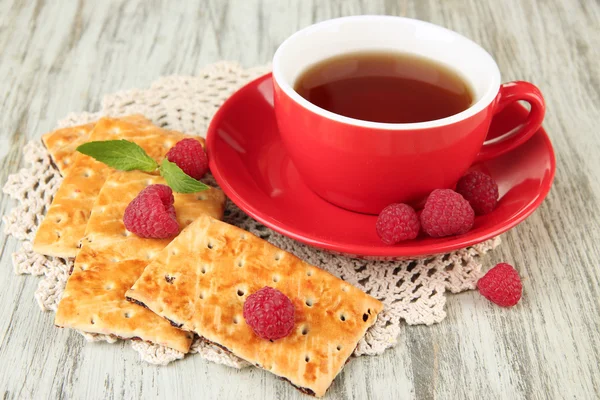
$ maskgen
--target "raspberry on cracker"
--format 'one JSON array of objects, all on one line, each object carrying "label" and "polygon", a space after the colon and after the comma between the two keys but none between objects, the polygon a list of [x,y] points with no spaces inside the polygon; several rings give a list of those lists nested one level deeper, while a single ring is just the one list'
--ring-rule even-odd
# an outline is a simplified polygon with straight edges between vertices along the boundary
[{"label": "raspberry on cracker", "polygon": [[208,158],[201,144],[195,139],[188,138],[180,141],[173,147],[169,151],[166,156],[168,160],[174,163],[188,175],[193,178],[199,180],[205,175],[208,170]]},{"label": "raspberry on cracker", "polygon": [[244,303],[243,310],[243,315],[246,322],[259,337],[268,340],[276,340],[288,336],[294,328],[294,318],[295,314],[293,304],[287,296],[278,290],[268,286],[266,286],[261,289],[249,295]]},{"label": "raspberry on cracker", "polygon": [[177,221],[174,205],[174,199],[172,190],[169,186],[160,184],[155,184],[147,187],[138,194],[129,204],[125,210],[123,220],[125,227],[130,231],[143,238],[151,238],[162,239],[175,236],[179,233],[179,225]]}]

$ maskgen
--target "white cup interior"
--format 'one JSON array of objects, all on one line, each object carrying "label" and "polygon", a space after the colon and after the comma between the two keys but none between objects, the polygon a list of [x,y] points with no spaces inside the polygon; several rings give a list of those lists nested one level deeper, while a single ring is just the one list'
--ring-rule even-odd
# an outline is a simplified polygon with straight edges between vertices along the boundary
[{"label": "white cup interior", "polygon": [[[328,20],[308,27],[298,31],[281,44],[275,54],[273,62],[273,77],[284,92],[303,107],[332,119],[351,124],[384,129],[415,129],[446,125],[466,118],[479,112],[491,103],[497,94],[500,86],[500,73],[496,63],[483,48],[460,34],[433,24],[417,20],[399,17],[385,16],[356,16]],[[460,74],[472,89],[474,100],[472,106],[459,114],[433,121],[405,124],[393,124],[364,121],[338,115],[317,107],[300,96],[293,88],[296,79],[309,67],[325,59],[347,53],[361,51],[392,51],[413,54],[434,60],[451,68]]]}]

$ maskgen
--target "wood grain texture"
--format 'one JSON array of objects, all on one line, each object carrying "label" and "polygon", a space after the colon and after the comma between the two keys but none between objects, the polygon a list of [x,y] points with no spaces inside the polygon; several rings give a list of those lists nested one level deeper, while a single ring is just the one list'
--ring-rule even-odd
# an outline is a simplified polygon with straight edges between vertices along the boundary
[{"label": "wood grain texture", "polygon": [[[598,132],[600,101],[600,3],[595,0],[457,0],[435,1],[381,0],[290,1],[274,0],[222,0],[187,2],[127,0],[31,1],[1,0],[0,4],[0,183],[20,167],[20,147],[31,137],[38,137],[71,111],[97,111],[103,94],[136,87],[146,87],[159,76],[169,74],[192,74],[204,65],[223,59],[239,61],[246,67],[269,62],[277,45],[293,32],[313,22],[344,15],[363,14],[389,14],[419,18],[454,29],[481,44],[497,59],[505,81],[519,79],[534,81],[545,95],[548,108],[545,124],[555,147],[558,167],[555,184],[547,200],[531,218],[503,236],[504,244],[491,255],[490,264],[506,260],[517,266],[524,280],[524,297],[520,305],[508,311],[494,306],[474,292],[449,297],[446,320],[435,326],[405,326],[396,348],[380,356],[353,360],[329,390],[329,399],[480,399],[600,399],[600,136]],[[5,399],[72,398],[101,399],[192,398],[215,399],[268,398],[303,398],[291,386],[258,369],[235,370],[191,357],[162,368],[141,363],[128,345],[86,344],[78,334],[53,327],[52,314],[40,312],[33,296],[37,283],[35,278],[13,275],[10,258],[18,243],[2,235],[0,271],[0,396]],[[3,215],[13,204],[4,195],[0,205]]]}]

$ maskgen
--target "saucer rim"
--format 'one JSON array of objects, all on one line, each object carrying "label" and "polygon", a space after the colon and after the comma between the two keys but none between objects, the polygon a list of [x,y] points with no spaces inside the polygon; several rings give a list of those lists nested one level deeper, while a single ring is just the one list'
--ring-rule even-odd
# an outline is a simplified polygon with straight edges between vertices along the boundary
[{"label": "saucer rim", "polygon": [[[556,159],[554,149],[547,133],[543,126],[531,137],[541,135],[550,157],[550,174],[549,179],[545,179],[534,201],[530,202],[519,214],[500,223],[474,237],[468,233],[464,235],[449,237],[447,241],[439,243],[423,245],[408,245],[403,244],[388,246],[382,243],[381,246],[359,245],[350,245],[330,240],[316,239],[301,233],[297,233],[297,229],[290,229],[286,223],[273,218],[264,212],[257,209],[242,198],[223,176],[219,167],[210,155],[214,149],[216,137],[216,127],[222,119],[228,107],[249,88],[267,79],[274,79],[270,72],[247,83],[230,96],[219,108],[209,124],[206,137],[206,147],[209,158],[209,164],[210,170],[220,187],[231,201],[252,218],[273,230],[285,236],[307,245],[337,253],[357,257],[368,257],[401,258],[427,256],[446,253],[476,245],[508,231],[528,218],[541,204],[549,193],[554,181],[556,169]],[[526,108],[519,103],[519,107]],[[353,211],[344,210],[349,213]]]}]

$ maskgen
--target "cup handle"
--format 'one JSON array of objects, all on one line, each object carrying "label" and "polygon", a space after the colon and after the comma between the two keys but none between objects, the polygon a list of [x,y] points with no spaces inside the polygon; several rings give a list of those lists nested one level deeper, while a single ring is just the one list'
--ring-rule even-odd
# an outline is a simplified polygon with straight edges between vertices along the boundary
[{"label": "cup handle", "polygon": [[500,112],[508,105],[516,101],[525,101],[529,103],[531,107],[530,112],[524,124],[505,134],[497,138],[484,142],[482,148],[476,158],[476,162],[485,161],[494,158],[511,150],[526,142],[541,126],[545,111],[545,104],[544,99],[539,89],[534,85],[528,82],[522,81],[516,81],[507,83],[501,85],[493,111],[494,115]]}]

